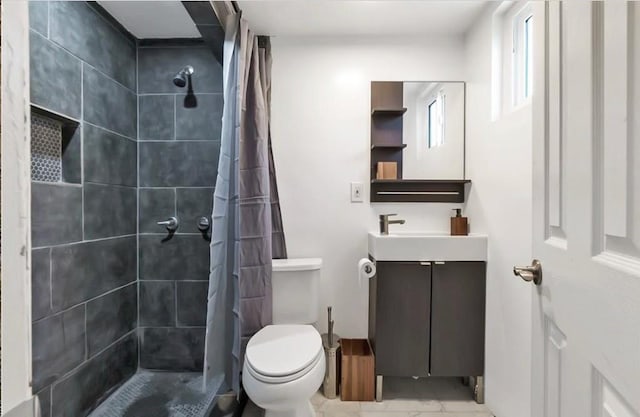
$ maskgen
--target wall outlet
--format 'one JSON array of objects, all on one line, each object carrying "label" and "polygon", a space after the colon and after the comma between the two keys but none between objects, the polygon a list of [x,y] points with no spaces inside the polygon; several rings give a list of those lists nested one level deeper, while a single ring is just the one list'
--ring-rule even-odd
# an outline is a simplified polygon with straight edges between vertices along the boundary
[{"label": "wall outlet", "polygon": [[363,184],[360,182],[352,182],[351,185],[351,202],[363,202]]}]

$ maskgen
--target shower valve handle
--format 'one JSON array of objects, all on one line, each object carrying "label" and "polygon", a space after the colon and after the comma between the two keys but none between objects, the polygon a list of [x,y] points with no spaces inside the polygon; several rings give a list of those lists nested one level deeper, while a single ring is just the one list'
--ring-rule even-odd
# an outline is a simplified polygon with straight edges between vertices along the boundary
[{"label": "shower valve handle", "polygon": [[179,220],[175,217],[170,217],[169,219],[165,221],[161,221],[157,222],[157,225],[164,225],[168,231],[172,232],[176,231],[179,225]]},{"label": "shower valve handle", "polygon": [[210,222],[208,217],[203,216],[198,219],[198,223],[197,225],[198,229],[202,232],[206,232],[210,227]]}]

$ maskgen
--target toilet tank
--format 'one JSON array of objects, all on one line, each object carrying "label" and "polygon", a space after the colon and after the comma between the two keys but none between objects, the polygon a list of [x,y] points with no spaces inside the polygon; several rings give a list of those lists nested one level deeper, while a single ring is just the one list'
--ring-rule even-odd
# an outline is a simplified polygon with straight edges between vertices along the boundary
[{"label": "toilet tank", "polygon": [[319,284],[321,273],[322,260],[318,258],[302,258],[298,259],[273,259],[272,264],[273,318],[273,324],[313,324],[318,320],[319,306]]}]

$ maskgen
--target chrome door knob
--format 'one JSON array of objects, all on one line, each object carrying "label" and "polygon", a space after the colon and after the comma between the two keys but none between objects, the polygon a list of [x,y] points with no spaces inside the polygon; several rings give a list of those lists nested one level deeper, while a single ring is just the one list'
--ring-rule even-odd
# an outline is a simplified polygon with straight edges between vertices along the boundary
[{"label": "chrome door knob", "polygon": [[533,281],[534,285],[540,285],[542,281],[542,270],[541,263],[536,259],[534,259],[531,266],[523,266],[525,267],[514,266],[513,271],[514,275],[519,276],[525,281],[529,282]]}]

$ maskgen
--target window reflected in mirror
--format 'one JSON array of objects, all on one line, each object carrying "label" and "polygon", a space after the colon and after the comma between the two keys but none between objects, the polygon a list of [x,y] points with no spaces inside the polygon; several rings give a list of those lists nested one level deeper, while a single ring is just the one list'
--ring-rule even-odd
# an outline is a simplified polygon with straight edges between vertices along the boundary
[{"label": "window reflected in mirror", "polygon": [[407,110],[403,117],[402,124],[402,140],[406,147],[403,151],[403,179],[464,179],[464,110],[465,90],[463,82],[403,82],[403,105]]}]

